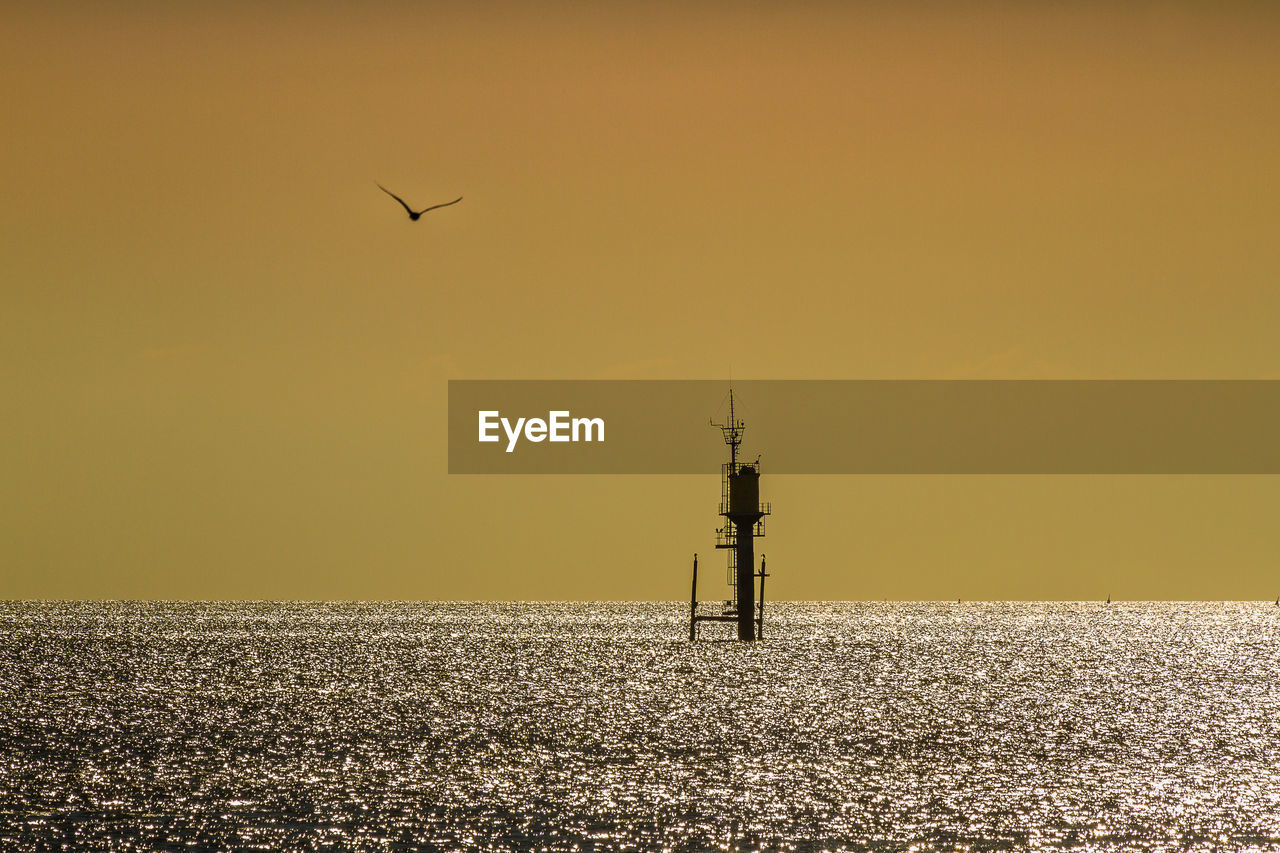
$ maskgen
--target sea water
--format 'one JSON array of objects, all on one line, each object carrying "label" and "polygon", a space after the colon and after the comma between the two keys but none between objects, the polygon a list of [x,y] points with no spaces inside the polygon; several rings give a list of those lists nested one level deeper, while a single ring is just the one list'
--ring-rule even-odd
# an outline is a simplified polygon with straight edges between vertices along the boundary
[{"label": "sea water", "polygon": [[687,605],[664,603],[0,603],[0,850],[1162,850],[1280,849],[1280,610],[1271,603],[770,603],[762,644],[728,642],[732,625],[703,624],[699,643],[688,642]]}]

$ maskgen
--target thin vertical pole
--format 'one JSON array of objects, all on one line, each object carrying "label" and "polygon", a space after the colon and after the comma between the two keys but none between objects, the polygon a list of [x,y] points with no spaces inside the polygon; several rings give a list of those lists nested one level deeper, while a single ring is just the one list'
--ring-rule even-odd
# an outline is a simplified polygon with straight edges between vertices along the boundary
[{"label": "thin vertical pole", "polygon": [[763,623],[765,596],[765,580],[767,576],[765,556],[762,553],[761,564],[759,614],[757,625],[757,640],[763,640]]},{"label": "thin vertical pole", "polygon": [[690,621],[689,625],[690,641],[696,641],[696,618],[697,596],[697,585],[698,563],[697,554],[695,553],[693,559],[693,565],[692,584],[690,608]]}]

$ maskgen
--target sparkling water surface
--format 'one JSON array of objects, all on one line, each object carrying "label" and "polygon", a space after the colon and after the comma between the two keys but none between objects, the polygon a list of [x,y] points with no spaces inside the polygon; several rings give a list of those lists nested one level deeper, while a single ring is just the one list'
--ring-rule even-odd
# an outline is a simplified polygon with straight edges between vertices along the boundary
[{"label": "sparkling water surface", "polygon": [[703,625],[703,642],[687,641],[687,607],[678,604],[304,603],[11,603],[0,603],[0,850],[985,850],[1280,849],[1280,609],[1269,603],[960,603],[770,604],[762,644],[725,643],[729,625]]}]

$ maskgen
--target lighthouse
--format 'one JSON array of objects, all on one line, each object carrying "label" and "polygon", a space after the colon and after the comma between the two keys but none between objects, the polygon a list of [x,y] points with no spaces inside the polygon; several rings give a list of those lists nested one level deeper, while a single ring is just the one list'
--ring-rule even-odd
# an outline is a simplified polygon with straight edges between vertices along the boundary
[{"label": "lighthouse", "polygon": [[[722,465],[722,483],[719,513],[726,521],[717,531],[717,549],[728,551],[728,582],[733,594],[718,612],[700,612],[697,591],[698,563],[696,553],[694,558],[690,616],[690,639],[696,639],[698,623],[704,621],[735,622],[739,640],[748,642],[763,638],[764,582],[767,576],[763,554],[757,570],[754,553],[754,539],[765,534],[764,518],[770,514],[770,505],[759,501],[760,466],[758,457],[753,463],[739,462],[739,451],[746,423],[736,417],[733,392],[730,388],[728,420],[724,424],[711,424],[721,430],[729,450],[729,460]],[[756,587],[759,581],[759,598],[757,604]]]}]

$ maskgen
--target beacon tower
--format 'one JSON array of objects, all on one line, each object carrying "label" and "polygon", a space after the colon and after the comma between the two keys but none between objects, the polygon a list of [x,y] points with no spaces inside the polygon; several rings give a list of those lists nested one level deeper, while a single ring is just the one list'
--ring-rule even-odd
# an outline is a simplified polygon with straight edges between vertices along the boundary
[{"label": "beacon tower", "polygon": [[[724,424],[711,423],[721,430],[729,450],[729,461],[722,465],[722,490],[719,513],[726,521],[717,531],[717,549],[728,550],[728,581],[734,594],[720,613],[698,614],[697,585],[697,555],[694,560],[690,621],[690,637],[695,640],[697,623],[701,621],[736,622],[738,639],[749,642],[763,637],[765,562],[763,556],[757,571],[754,556],[754,538],[764,536],[764,517],[770,514],[770,505],[759,501],[760,466],[758,457],[753,463],[740,463],[738,453],[746,423],[736,417],[733,394],[730,388],[728,420]],[[756,598],[756,579],[760,584],[758,605]]]}]

